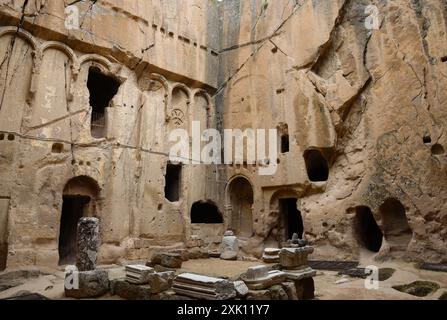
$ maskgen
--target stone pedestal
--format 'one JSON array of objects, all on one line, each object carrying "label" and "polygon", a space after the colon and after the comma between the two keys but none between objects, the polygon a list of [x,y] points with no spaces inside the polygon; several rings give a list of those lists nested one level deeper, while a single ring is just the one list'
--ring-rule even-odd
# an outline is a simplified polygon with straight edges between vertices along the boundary
[{"label": "stone pedestal", "polygon": [[77,232],[77,240],[78,248],[76,265],[79,271],[91,271],[96,269],[97,254],[100,240],[99,233],[99,220],[96,218],[86,217],[88,218],[81,218],[78,223]]},{"label": "stone pedestal", "polygon": [[281,250],[279,255],[280,259],[280,264],[282,268],[290,270],[304,269],[304,268],[308,267],[308,255],[314,252],[314,248],[309,246],[304,247],[292,248],[284,248]]}]

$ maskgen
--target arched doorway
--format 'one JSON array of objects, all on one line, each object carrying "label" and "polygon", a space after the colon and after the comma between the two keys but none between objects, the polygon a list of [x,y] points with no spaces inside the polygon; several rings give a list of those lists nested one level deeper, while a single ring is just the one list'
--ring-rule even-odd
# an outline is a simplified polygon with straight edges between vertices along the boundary
[{"label": "arched doorway", "polygon": [[253,234],[253,221],[252,208],[254,200],[253,197],[253,189],[249,181],[243,177],[238,177],[229,183],[228,191],[231,207],[231,229],[233,229],[236,235],[243,237],[251,237]]},{"label": "arched doorway", "polygon": [[356,208],[356,214],[354,220],[354,228],[355,236],[360,245],[372,252],[379,252],[382,245],[383,235],[381,230],[377,224],[375,219],[372,213],[370,208],[365,206],[360,206]]},{"label": "arched doorway", "polygon": [[76,253],[77,223],[81,217],[95,216],[96,212],[97,200],[99,192],[99,187],[95,180],[86,176],[79,176],[68,181],[63,190],[63,200],[59,236],[59,265],[74,264],[76,260]]},{"label": "arched doorway", "polygon": [[405,207],[403,206],[401,202],[396,199],[390,198],[385,201],[380,207],[379,210],[382,218],[382,222],[384,233],[385,238],[390,246],[392,251],[406,251],[408,245],[412,238],[413,233],[408,223]]},{"label": "arched doorway", "polygon": [[272,218],[272,229],[270,233],[271,240],[275,242],[280,246],[285,242],[293,237],[293,234],[297,234],[299,238],[303,239],[304,235],[304,226],[303,217],[300,210],[298,208],[298,195],[296,191],[292,189],[279,189],[271,196],[270,203],[270,214]]}]

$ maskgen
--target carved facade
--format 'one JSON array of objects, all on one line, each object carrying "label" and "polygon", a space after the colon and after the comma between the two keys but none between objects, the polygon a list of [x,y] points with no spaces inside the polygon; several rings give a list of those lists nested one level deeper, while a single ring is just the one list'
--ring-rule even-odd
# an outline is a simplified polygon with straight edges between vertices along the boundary
[{"label": "carved facade", "polygon": [[[364,251],[381,258],[394,257],[440,261],[446,257],[446,161],[444,149],[446,67],[446,17],[428,10],[420,12],[403,4],[379,4],[384,13],[381,30],[369,31],[353,19],[360,6],[354,1],[276,1],[265,6],[244,1],[218,2],[202,0],[136,1],[131,4],[111,0],[79,4],[80,29],[68,30],[65,26],[65,3],[30,0],[23,9],[24,1],[3,1],[0,5],[0,100],[0,267],[24,265],[54,265],[71,263],[74,220],[82,216],[99,217],[102,243],[99,262],[106,263],[149,258],[156,250],[183,248],[217,249],[225,229],[232,228],[239,237],[245,254],[260,257],[264,248],[279,245],[296,232],[314,243],[317,256],[357,259]],[[202,128],[278,129],[278,167],[274,176],[259,176],[257,164],[214,165],[188,164],[180,166],[169,163],[169,133],[176,129],[191,130],[192,121],[200,121]],[[398,12],[413,34],[392,27],[393,12]],[[419,36],[421,18],[432,21],[425,37]],[[427,8],[442,8],[442,0],[425,1]]]}]

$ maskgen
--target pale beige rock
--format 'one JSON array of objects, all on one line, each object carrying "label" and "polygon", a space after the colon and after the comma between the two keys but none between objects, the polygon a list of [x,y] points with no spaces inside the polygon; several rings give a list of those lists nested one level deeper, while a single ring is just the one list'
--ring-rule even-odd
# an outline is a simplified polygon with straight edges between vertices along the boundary
[{"label": "pale beige rock", "polygon": [[[446,120],[447,116],[447,29],[444,0],[417,1],[409,5],[407,0],[378,1],[379,30],[365,28],[365,2],[352,0],[316,1],[270,0],[265,8],[260,1],[103,1],[75,3],[84,20],[79,29],[67,29],[64,1],[4,1],[0,2],[0,196],[0,269],[13,266],[73,264],[69,221],[61,224],[62,211],[100,219],[101,238],[98,263],[119,263],[126,260],[146,261],[156,252],[187,249],[199,258],[219,249],[224,230],[233,229],[244,254],[261,258],[265,247],[278,247],[290,237],[288,230],[299,233],[315,247],[314,258],[359,259],[363,253],[381,260],[396,258],[444,263],[447,252]],[[278,154],[278,168],[273,176],[260,176],[257,171],[262,164],[220,165],[183,165],[180,181],[167,179],[171,173],[168,165],[169,133],[175,129],[189,129],[193,120],[200,120],[203,128],[277,129],[287,148]],[[98,69],[119,87],[101,117],[92,111],[88,83],[90,68]],[[204,202],[215,205],[224,223],[191,223],[192,204]],[[170,187],[178,190],[179,200],[168,199]],[[288,214],[303,219],[288,227]],[[364,221],[376,221],[377,226],[371,234]],[[68,244],[59,245],[66,234]],[[80,200],[73,207],[72,198]]]}]

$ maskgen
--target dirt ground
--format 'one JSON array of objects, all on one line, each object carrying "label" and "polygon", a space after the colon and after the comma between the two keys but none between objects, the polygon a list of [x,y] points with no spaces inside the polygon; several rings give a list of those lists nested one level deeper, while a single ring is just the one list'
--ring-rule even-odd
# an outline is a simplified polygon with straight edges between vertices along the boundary
[{"label": "dirt ground", "polygon": [[[346,276],[339,276],[336,271],[318,271],[315,279],[316,299],[323,300],[411,300],[423,299],[427,300],[438,299],[447,289],[447,277],[446,273],[421,270],[415,268],[413,264],[394,261],[381,264],[373,263],[365,259],[360,266],[375,265],[380,268],[392,268],[397,270],[389,280],[381,282],[378,290],[367,290],[364,284],[365,280]],[[28,291],[41,294],[51,299],[65,299],[63,291],[64,275],[63,269],[55,270],[44,268],[38,268],[43,274],[36,278],[27,279],[23,284],[0,292],[0,300],[14,295],[21,291]],[[261,262],[229,261],[223,261],[219,259],[207,259],[205,260],[191,260],[184,263],[182,269],[178,272],[192,272],[212,276],[227,277],[234,280],[249,267],[263,263]],[[397,291],[391,286],[411,283],[417,280],[424,280],[438,283],[442,287],[431,295],[421,298]],[[101,267],[107,268],[111,279],[119,278],[124,276],[124,268],[115,265]],[[120,299],[107,295],[100,299]]]}]

